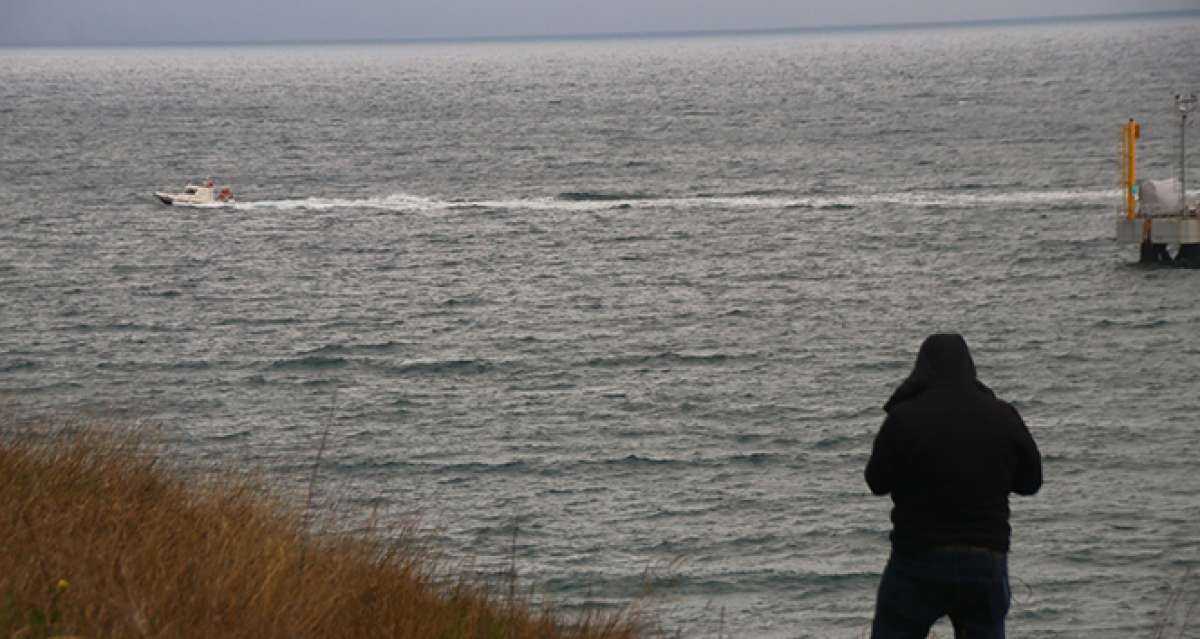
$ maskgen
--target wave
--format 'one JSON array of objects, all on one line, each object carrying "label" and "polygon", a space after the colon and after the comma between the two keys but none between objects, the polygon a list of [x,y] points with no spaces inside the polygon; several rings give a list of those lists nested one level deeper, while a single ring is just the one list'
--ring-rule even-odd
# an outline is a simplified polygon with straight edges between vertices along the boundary
[{"label": "wave", "polygon": [[7,363],[0,363],[0,373],[7,373],[22,370],[32,369],[36,367],[36,363],[29,360],[16,360],[18,361]]},{"label": "wave", "polygon": [[598,462],[606,466],[625,467],[642,467],[646,466],[653,467],[657,466],[692,465],[691,463],[681,460],[651,457],[634,454],[630,454],[618,459],[606,459],[600,462]]},{"label": "wave", "polygon": [[315,355],[309,355],[292,359],[284,359],[273,361],[269,368],[276,369],[309,368],[320,368],[339,367],[348,364],[348,359],[341,357],[330,357]]},{"label": "wave", "polygon": [[385,372],[394,376],[429,376],[477,374],[490,372],[494,366],[490,362],[471,359],[453,359],[451,360],[415,361],[393,366],[385,367]]},{"label": "wave", "polygon": [[44,393],[68,391],[76,391],[84,388],[83,384],[77,382],[63,381],[25,387],[17,387],[10,390],[14,395],[18,394],[27,393],[31,394],[36,393]]},{"label": "wave", "polygon": [[786,209],[849,210],[872,205],[895,205],[916,208],[965,208],[1007,206],[1062,210],[1115,203],[1120,191],[1114,189],[1064,189],[1029,191],[988,190],[987,185],[972,185],[955,189],[908,191],[878,193],[802,195],[790,196],[774,191],[674,196],[577,191],[564,192],[552,197],[471,200],[434,198],[404,193],[357,198],[325,198],[321,197],[237,202],[218,206],[243,211],[266,210],[301,210],[324,211],[339,209],[363,209],[415,213],[478,209],[585,212],[624,209]]},{"label": "wave", "polygon": [[387,353],[405,348],[407,344],[391,340],[380,342],[348,343],[332,343],[301,353],[305,356],[325,356],[370,353]]},{"label": "wave", "polygon": [[585,362],[586,366],[605,368],[615,368],[633,366],[672,364],[692,365],[721,364],[733,360],[759,357],[757,354],[730,354],[717,352],[713,353],[681,353],[670,351],[651,355],[645,355],[641,354],[591,358]]},{"label": "wave", "polygon": [[572,202],[599,202],[630,201],[652,199],[652,197],[642,194],[631,194],[578,191],[576,192],[563,192],[558,195],[556,199]]},{"label": "wave", "polygon": [[256,326],[269,326],[297,324],[302,321],[291,316],[274,318],[236,317],[224,318],[216,322],[216,326],[235,326],[239,325]]},{"label": "wave", "polygon": [[496,473],[507,474],[511,473],[520,474],[528,473],[530,467],[526,462],[519,460],[492,463],[484,462],[467,462],[443,465],[431,469],[435,474],[461,474],[470,476]]},{"label": "wave", "polygon": [[392,377],[422,377],[485,374],[495,369],[497,365],[489,361],[472,359],[417,360],[394,364],[372,358],[362,359],[353,356],[386,353],[393,348],[391,341],[377,344],[349,345],[335,344],[327,345],[286,358],[274,360],[267,367],[272,370],[321,369],[339,368],[352,365],[363,366]]}]

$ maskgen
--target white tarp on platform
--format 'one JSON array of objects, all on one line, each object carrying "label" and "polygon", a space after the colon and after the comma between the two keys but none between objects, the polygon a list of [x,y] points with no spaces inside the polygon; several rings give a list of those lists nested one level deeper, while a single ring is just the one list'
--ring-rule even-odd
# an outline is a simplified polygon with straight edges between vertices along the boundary
[{"label": "white tarp on platform", "polygon": [[1137,181],[1140,214],[1148,217],[1180,214],[1183,207],[1183,200],[1180,182],[1176,178],[1159,180],[1142,179]]}]

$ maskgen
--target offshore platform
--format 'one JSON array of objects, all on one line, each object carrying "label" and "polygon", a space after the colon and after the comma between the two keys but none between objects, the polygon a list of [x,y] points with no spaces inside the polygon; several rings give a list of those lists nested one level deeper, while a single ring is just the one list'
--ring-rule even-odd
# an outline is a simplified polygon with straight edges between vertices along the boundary
[{"label": "offshore platform", "polygon": [[[1180,158],[1178,179],[1150,180],[1137,178],[1136,165],[1136,148],[1141,128],[1132,118],[1122,126],[1121,163],[1121,181],[1124,203],[1124,215],[1116,222],[1117,242],[1138,244],[1140,248],[1139,262],[1146,264],[1158,264],[1186,267],[1200,267],[1200,208],[1188,206],[1186,186],[1186,130],[1188,114],[1197,106],[1197,95],[1175,95],[1175,106],[1180,118]],[[1173,245],[1178,247],[1173,256],[1170,249]]]}]

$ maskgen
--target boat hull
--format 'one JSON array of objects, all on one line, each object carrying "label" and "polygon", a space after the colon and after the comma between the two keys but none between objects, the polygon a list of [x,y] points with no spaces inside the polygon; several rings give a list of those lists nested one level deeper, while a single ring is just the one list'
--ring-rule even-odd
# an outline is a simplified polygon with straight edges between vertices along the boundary
[{"label": "boat hull", "polygon": [[198,197],[188,194],[181,194],[162,192],[153,192],[154,197],[164,205],[171,206],[196,206],[200,207],[217,206],[227,206],[235,203],[235,200],[231,195],[222,199],[209,197]]}]

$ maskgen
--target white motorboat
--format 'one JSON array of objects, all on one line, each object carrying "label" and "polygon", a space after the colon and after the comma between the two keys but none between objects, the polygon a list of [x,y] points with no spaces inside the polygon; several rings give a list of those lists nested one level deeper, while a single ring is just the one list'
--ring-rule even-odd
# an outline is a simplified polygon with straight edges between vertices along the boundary
[{"label": "white motorboat", "polygon": [[208,180],[203,186],[193,185],[187,185],[182,192],[176,193],[157,191],[153,194],[165,205],[209,205],[230,203],[234,201],[233,193],[229,187],[222,187],[218,192],[212,180]]}]

